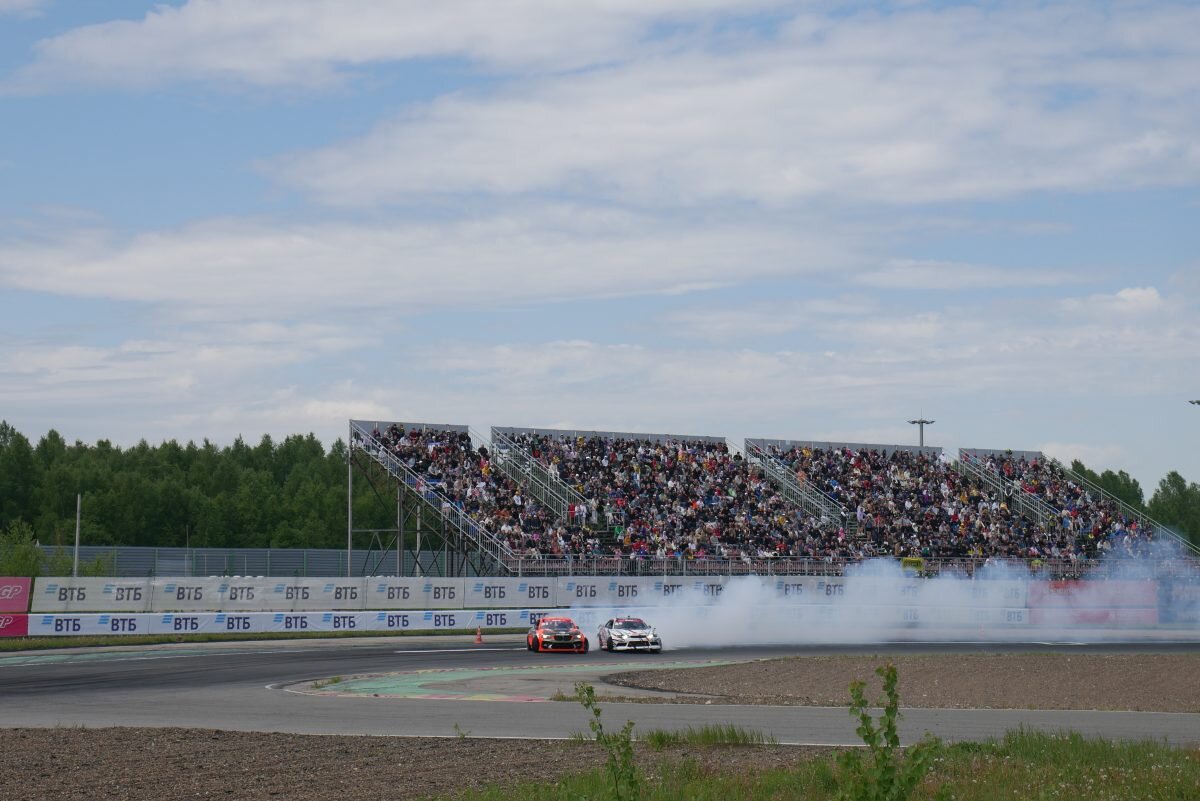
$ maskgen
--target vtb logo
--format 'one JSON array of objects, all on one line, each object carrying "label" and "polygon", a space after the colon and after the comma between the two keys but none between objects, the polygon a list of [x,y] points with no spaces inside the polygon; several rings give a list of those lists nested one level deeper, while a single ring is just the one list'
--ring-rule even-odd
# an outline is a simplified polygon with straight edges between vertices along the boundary
[{"label": "vtb logo", "polygon": [[4,586],[0,586],[0,600],[9,600],[19,597],[24,588],[19,585],[6,585]]},{"label": "vtb logo", "polygon": [[13,624],[16,619],[12,616],[4,615],[6,616],[0,616],[0,630],[7,628]]}]

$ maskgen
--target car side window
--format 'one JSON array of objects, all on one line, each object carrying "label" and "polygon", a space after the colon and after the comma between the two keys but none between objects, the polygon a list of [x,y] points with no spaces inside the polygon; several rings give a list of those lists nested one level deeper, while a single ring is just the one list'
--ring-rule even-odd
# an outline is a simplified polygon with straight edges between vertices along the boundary
[{"label": "car side window", "polygon": [[611,629],[613,625],[613,620],[609,619],[604,625],[605,628]]}]

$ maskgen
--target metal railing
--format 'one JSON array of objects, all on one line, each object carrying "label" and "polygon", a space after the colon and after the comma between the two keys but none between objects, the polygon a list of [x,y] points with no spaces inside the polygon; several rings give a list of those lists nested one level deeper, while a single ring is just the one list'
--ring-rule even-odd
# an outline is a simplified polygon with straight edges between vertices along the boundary
[{"label": "metal railing", "polygon": [[427,480],[412,470],[393,455],[386,445],[354,420],[351,424],[352,432],[360,436],[363,442],[375,447],[357,446],[352,436],[350,448],[358,447],[393,476],[407,485],[438,514],[445,523],[494,560],[496,564],[503,567],[506,559],[514,556],[507,543],[485,528]]},{"label": "metal railing", "polygon": [[[541,557],[513,557],[507,561],[508,573],[523,576],[627,576],[631,577],[756,575],[761,576],[841,576],[864,561],[851,559],[817,559],[782,557],[753,559],[652,557],[648,558],[596,557],[559,558]],[[1123,578],[1200,577],[1200,559],[1185,557],[1166,559],[1040,559],[1004,560],[964,557],[960,558],[924,558],[918,572],[922,575],[958,575],[972,577],[980,573],[988,575],[984,568],[1003,565],[1005,569],[995,572],[995,578],[1013,578],[1013,568],[1023,569],[1031,576],[1044,579],[1075,578]]]},{"label": "metal railing", "polygon": [[747,441],[744,450],[747,460],[759,467],[769,479],[779,490],[784,499],[817,518],[839,524],[852,536],[856,536],[858,532],[857,519],[849,513],[845,506],[835,501],[807,482],[801,480],[774,456],[764,451],[755,444]]},{"label": "metal railing", "polygon": [[1039,496],[1026,490],[1018,480],[1008,481],[998,473],[988,468],[977,455],[965,450],[960,450],[957,465],[960,473],[974,477],[987,489],[994,493],[996,497],[1010,499],[1016,511],[1039,523],[1056,528],[1061,525],[1060,512]]},{"label": "metal railing", "polygon": [[1166,536],[1176,541],[1187,552],[1193,555],[1200,555],[1200,547],[1168,527],[1156,521],[1144,512],[1129,504],[1080,474],[1068,468],[1056,459],[1050,457],[1046,460],[1064,474],[1066,478],[1080,486],[1090,495],[1113,503],[1127,519],[1136,520],[1150,529],[1154,537]]},{"label": "metal railing", "polygon": [[494,463],[498,468],[512,479],[529,490],[531,496],[551,510],[560,521],[567,518],[572,507],[588,504],[584,496],[547,470],[545,466],[519,444],[503,433],[494,430],[491,443]]}]

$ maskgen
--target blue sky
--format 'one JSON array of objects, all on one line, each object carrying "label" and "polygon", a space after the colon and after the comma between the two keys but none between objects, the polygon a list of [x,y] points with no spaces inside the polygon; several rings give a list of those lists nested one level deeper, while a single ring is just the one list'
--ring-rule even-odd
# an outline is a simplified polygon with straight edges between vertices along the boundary
[{"label": "blue sky", "polygon": [[1149,492],[1168,469],[1200,481],[1200,364],[1200,10],[1194,2],[906,2],[635,0],[405,2],[309,0],[213,0],[164,3],[0,0],[0,415],[34,438],[53,427],[72,440],[231,439],[312,431],[330,443],[353,417],[639,431],[895,443],[914,441],[913,416],[937,419],[926,438],[935,445],[1035,449],[1133,473]]}]

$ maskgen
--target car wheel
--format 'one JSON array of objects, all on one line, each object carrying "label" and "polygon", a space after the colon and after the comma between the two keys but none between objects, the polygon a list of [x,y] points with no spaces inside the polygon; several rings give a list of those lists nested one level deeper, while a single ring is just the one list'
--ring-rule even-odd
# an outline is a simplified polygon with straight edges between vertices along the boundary
[{"label": "car wheel", "polygon": [[614,651],[614,646],[613,641],[611,635],[605,643],[605,649],[610,652]]},{"label": "car wheel", "polygon": [[589,649],[589,640],[585,637],[582,644],[581,653],[588,653]]},{"label": "car wheel", "polygon": [[527,636],[527,651],[533,651],[534,649],[533,642],[532,638]]}]

